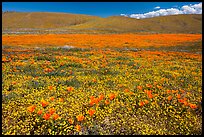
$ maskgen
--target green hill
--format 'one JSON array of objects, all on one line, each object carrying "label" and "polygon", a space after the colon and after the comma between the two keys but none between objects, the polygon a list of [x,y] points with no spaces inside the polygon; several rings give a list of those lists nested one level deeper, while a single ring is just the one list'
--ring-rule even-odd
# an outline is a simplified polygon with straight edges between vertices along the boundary
[{"label": "green hill", "polygon": [[69,32],[80,33],[84,32],[105,33],[138,33],[142,32],[155,33],[202,33],[202,15],[176,15],[156,17],[153,18],[139,19],[132,18],[120,16],[113,16],[105,18],[94,16],[76,14],[58,13],[36,12],[25,13],[21,12],[2,13],[2,28],[3,32],[6,30],[14,31],[18,31],[23,30],[25,31],[37,29],[40,30],[49,29],[54,31],[52,32],[59,31],[63,31],[69,33]]}]

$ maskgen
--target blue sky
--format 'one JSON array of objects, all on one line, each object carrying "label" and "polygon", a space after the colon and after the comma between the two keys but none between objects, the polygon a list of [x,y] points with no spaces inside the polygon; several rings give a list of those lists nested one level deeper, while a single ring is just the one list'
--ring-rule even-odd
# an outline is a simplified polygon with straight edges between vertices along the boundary
[{"label": "blue sky", "polygon": [[113,16],[122,14],[126,16],[137,15],[137,17],[140,16],[136,14],[143,14],[162,9],[168,9],[172,8],[176,9],[180,9],[182,6],[189,5],[199,4],[201,2],[3,2],[2,5],[2,10],[4,11],[8,10],[24,12],[63,12],[68,13],[85,14],[98,16],[103,17]]}]

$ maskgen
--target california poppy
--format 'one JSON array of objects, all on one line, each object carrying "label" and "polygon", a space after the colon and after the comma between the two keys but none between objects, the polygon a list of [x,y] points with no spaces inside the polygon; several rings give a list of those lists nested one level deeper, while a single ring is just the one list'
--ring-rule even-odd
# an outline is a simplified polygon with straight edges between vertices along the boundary
[{"label": "california poppy", "polygon": [[50,100],[53,101],[54,101],[54,97],[50,97]]},{"label": "california poppy", "polygon": [[115,98],[115,94],[114,93],[110,93],[109,96],[110,100],[113,100]]},{"label": "california poppy", "polygon": [[75,123],[74,122],[74,120],[70,118],[69,117],[68,122],[71,124]]},{"label": "california poppy", "polygon": [[123,91],[128,92],[129,92],[129,89],[126,89]]},{"label": "california poppy", "polygon": [[43,116],[44,119],[47,120],[50,118],[51,114],[47,113],[46,112]]},{"label": "california poppy", "polygon": [[146,84],[146,87],[151,88],[152,88],[152,85],[150,84]]},{"label": "california poppy", "polygon": [[167,98],[170,102],[172,100],[172,96],[168,96]]},{"label": "california poppy", "polygon": [[171,93],[171,90],[167,90],[167,94]]},{"label": "california poppy", "polygon": [[40,110],[36,113],[39,115],[41,115],[43,111],[44,110]]},{"label": "california poppy", "polygon": [[48,89],[51,90],[54,88],[51,86],[49,86]]},{"label": "california poppy", "polygon": [[90,109],[88,112],[90,116],[94,116],[93,115],[95,112],[95,110]]},{"label": "california poppy", "polygon": [[177,100],[181,103],[184,103],[184,100],[183,99],[179,99]]},{"label": "california poppy", "polygon": [[102,99],[103,101],[104,95],[101,94],[99,97],[100,102]]},{"label": "california poppy", "polygon": [[67,91],[71,92],[71,91],[75,89],[72,87],[67,87]]},{"label": "california poppy", "polygon": [[144,106],[145,103],[141,101],[140,103],[139,101],[139,106],[142,106],[140,107]]},{"label": "california poppy", "polygon": [[63,102],[63,98],[59,98],[59,102]]},{"label": "california poppy", "polygon": [[31,105],[33,106],[29,106],[27,109],[28,111],[32,113],[32,111],[33,113],[36,107],[35,105]]},{"label": "california poppy", "polygon": [[42,107],[45,107],[50,103],[45,101],[46,100],[42,100],[41,103]]},{"label": "california poppy", "polygon": [[76,125],[75,127],[77,132],[78,130],[78,133],[81,129],[81,126],[79,125]]},{"label": "california poppy", "polygon": [[108,105],[110,102],[107,100],[105,100],[105,104]]},{"label": "california poppy", "polygon": [[50,108],[49,111],[49,112],[51,115],[54,114],[55,110],[54,108]]},{"label": "california poppy", "polygon": [[148,104],[150,102],[148,100],[144,100],[145,104]]},{"label": "california poppy", "polygon": [[198,107],[196,106],[198,105],[189,103],[189,105],[192,109],[196,109]]},{"label": "california poppy", "polygon": [[142,90],[142,86],[137,86],[137,89]]},{"label": "california poppy", "polygon": [[181,97],[181,95],[179,94],[177,94],[177,98],[180,99]]},{"label": "california poppy", "polygon": [[53,117],[54,120],[58,119],[59,117],[58,113],[57,115],[56,113]]},{"label": "california poppy", "polygon": [[76,117],[78,121],[83,121],[84,117],[83,115],[79,115],[77,116]]}]

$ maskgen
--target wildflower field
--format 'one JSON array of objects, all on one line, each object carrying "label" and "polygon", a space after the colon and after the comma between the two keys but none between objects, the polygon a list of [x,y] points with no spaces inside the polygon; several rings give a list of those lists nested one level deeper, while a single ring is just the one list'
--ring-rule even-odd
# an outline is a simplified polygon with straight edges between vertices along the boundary
[{"label": "wildflower field", "polygon": [[139,34],[90,35],[85,34],[57,35],[2,35],[2,42],[2,134],[27,135],[89,135],[163,135],[177,135],[202,134],[202,34]]}]

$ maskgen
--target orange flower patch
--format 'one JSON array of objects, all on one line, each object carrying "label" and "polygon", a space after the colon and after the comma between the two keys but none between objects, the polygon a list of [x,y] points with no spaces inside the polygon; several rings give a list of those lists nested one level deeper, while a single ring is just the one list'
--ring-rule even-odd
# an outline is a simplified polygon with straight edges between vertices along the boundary
[{"label": "orange flower patch", "polygon": [[126,89],[123,91],[128,92],[129,92],[129,89]]},{"label": "orange flower patch", "polygon": [[33,113],[36,107],[35,105],[31,105],[33,106],[29,106],[27,109],[28,111],[32,113],[32,111]]},{"label": "orange flower patch", "polygon": [[159,89],[162,89],[162,86],[157,85],[158,90]]},{"label": "orange flower patch", "polygon": [[84,120],[84,116],[83,115],[80,115],[76,116],[76,117],[79,122]]},{"label": "orange flower patch", "polygon": [[189,103],[189,105],[192,109],[196,109],[198,107],[196,106],[198,105]]},{"label": "orange flower patch", "polygon": [[50,100],[53,101],[54,101],[54,97],[50,97]]},{"label": "orange flower patch", "polygon": [[43,111],[44,110],[40,110],[36,113],[39,115],[41,115]]},{"label": "orange flower patch", "polygon": [[55,113],[55,109],[54,108],[50,108],[49,111],[49,112],[51,115]]},{"label": "orange flower patch", "polygon": [[167,94],[171,93],[171,90],[167,90]]},{"label": "orange flower patch", "polygon": [[110,102],[107,100],[105,100],[105,104],[108,105]]},{"label": "orange flower patch", "polygon": [[46,112],[43,116],[44,119],[47,120],[50,118],[51,114],[47,113]]},{"label": "orange flower patch", "polygon": [[139,103],[140,108],[141,107],[145,105],[146,104],[142,101],[140,102]]},{"label": "orange flower patch", "polygon": [[76,131],[80,132],[79,131],[81,130],[81,126],[80,125],[76,125],[75,127]]},{"label": "orange flower patch", "polygon": [[63,98],[59,98],[59,102],[63,102]]},{"label": "orange flower patch", "polygon": [[170,101],[172,100],[172,96],[168,96],[167,98],[169,102]]},{"label": "orange flower patch", "polygon": [[142,86],[137,86],[137,89],[142,90]]},{"label": "orange flower patch", "polygon": [[53,117],[54,120],[57,120],[59,117],[58,113],[57,115],[56,113]]},{"label": "orange flower patch", "polygon": [[90,109],[88,112],[90,116],[94,116],[93,115],[95,112],[95,110]]},{"label": "orange flower patch", "polygon": [[46,100],[42,100],[41,103],[42,107],[45,107],[50,103],[45,101]]},{"label": "orange flower patch", "polygon": [[72,87],[67,87],[67,91],[70,92],[75,89]]},{"label": "orange flower patch", "polygon": [[69,117],[68,122],[71,124],[75,123],[74,122],[74,120],[70,118]]},{"label": "orange flower patch", "polygon": [[146,84],[146,87],[151,88],[152,88],[152,85],[150,84]]},{"label": "orange flower patch", "polygon": [[112,100],[116,97],[114,93],[110,93],[109,96],[110,100]]}]

